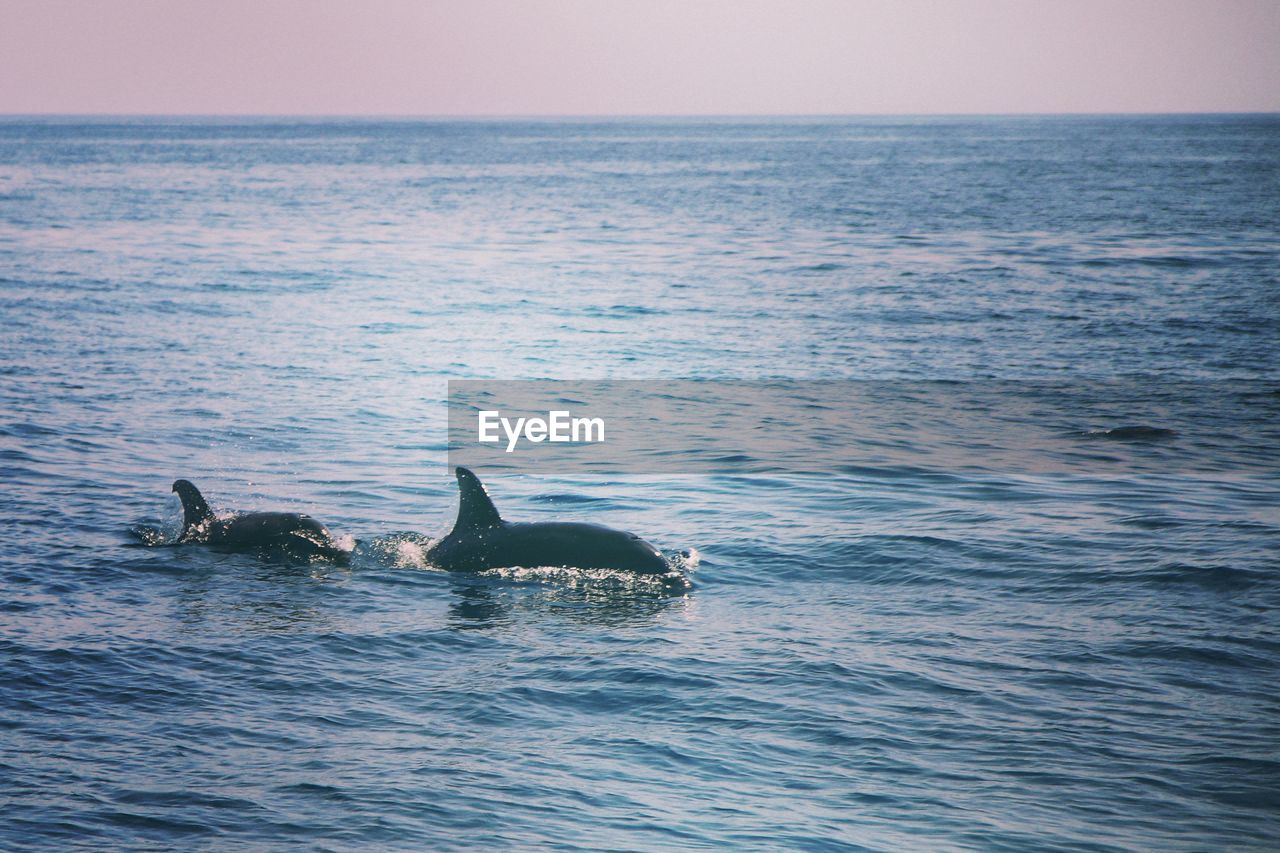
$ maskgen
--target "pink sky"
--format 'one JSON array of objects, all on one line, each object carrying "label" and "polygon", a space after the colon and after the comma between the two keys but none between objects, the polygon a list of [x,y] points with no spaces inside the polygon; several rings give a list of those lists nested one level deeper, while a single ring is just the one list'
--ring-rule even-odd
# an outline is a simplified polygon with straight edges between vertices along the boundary
[{"label": "pink sky", "polygon": [[744,114],[1280,111],[1280,0],[637,0],[359,0],[0,0],[0,113],[387,114],[432,115]]}]

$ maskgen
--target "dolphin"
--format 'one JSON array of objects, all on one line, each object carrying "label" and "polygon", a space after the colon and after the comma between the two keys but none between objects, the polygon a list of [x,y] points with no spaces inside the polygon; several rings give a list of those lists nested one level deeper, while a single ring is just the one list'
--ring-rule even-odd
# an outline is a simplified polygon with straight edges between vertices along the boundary
[{"label": "dolphin", "polygon": [[452,531],[427,551],[426,558],[432,564],[450,571],[478,571],[491,568],[552,566],[588,569],[607,568],[652,575],[668,573],[671,567],[657,548],[632,534],[593,524],[576,522],[541,522],[523,523],[507,522],[502,519],[477,476],[466,468],[456,467],[456,475],[460,492],[458,515]]},{"label": "dolphin", "polygon": [[347,557],[347,552],[337,547],[329,531],[319,522],[305,514],[276,512],[243,513],[224,519],[216,517],[195,485],[183,478],[173,482],[172,491],[178,494],[182,502],[184,517],[179,543],[204,543],[231,549],[246,549],[274,547],[305,554],[336,558]]}]

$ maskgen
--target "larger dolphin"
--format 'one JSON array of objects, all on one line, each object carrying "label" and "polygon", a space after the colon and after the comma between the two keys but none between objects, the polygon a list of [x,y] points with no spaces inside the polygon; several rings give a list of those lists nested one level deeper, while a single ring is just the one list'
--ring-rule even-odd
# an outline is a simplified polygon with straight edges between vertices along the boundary
[{"label": "larger dolphin", "polygon": [[672,568],[656,548],[633,534],[593,524],[577,522],[548,522],[516,523],[503,521],[480,481],[469,469],[458,467],[456,473],[460,494],[458,516],[451,532],[428,550],[427,559],[436,566],[453,571],[477,571],[491,568],[552,566],[591,569],[602,568],[617,569],[646,574],[665,574]]}]

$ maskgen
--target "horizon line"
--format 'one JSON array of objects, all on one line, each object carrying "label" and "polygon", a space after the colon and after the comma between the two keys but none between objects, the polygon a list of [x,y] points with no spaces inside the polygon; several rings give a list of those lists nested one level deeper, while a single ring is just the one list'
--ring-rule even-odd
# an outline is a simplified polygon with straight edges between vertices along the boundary
[{"label": "horizon line", "polygon": [[918,118],[951,117],[963,118],[1133,116],[1280,116],[1280,109],[1260,109],[1256,110],[1140,110],[977,112],[844,112],[712,113],[379,113],[265,112],[0,112],[0,119],[39,118],[100,119],[107,118],[234,118],[421,120],[637,119],[738,119],[805,118]]}]

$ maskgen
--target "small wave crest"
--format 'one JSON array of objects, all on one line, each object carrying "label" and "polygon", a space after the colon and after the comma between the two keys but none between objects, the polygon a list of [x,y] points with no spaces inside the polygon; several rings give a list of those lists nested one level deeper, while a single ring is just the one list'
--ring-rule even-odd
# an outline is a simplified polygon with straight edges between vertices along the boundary
[{"label": "small wave crest", "polygon": [[140,523],[130,527],[128,532],[141,546],[152,547],[176,543],[176,537],[168,532],[162,527],[154,524]]},{"label": "small wave crest", "polygon": [[396,569],[436,569],[427,559],[426,554],[434,540],[413,532],[379,537],[368,541],[361,541],[353,551],[353,557]]},{"label": "small wave crest", "polygon": [[1145,425],[1132,425],[1112,428],[1081,431],[1074,435],[1086,438],[1106,439],[1120,441],[1158,441],[1170,439],[1177,435],[1176,430]]},{"label": "small wave crest", "polygon": [[555,585],[573,589],[588,588],[601,590],[688,589],[692,587],[692,581],[684,574],[674,567],[665,574],[643,574],[617,569],[587,569],[572,567],[536,566],[532,567],[507,567],[488,569],[475,574],[480,577],[497,578],[509,581]]}]

